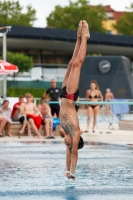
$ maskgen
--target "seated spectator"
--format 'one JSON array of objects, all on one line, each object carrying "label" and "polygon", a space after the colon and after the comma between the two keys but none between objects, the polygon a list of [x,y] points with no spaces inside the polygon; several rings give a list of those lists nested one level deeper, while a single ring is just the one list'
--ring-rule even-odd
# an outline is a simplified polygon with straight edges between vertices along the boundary
[{"label": "seated spectator", "polygon": [[53,131],[53,125],[51,111],[50,107],[47,103],[46,98],[42,98],[41,101],[42,102],[38,105],[38,109],[40,110],[42,117],[42,125],[45,125],[45,129],[46,137],[47,139],[52,138],[54,138]]},{"label": "seated spectator", "polygon": [[36,107],[34,103],[32,103],[33,97],[30,93],[27,93],[25,94],[26,102],[21,104],[20,108],[20,112],[21,114],[26,116],[27,121],[29,121],[29,123],[34,132],[36,133],[38,138],[42,137],[41,136],[39,132],[40,127],[42,122],[41,114],[37,107]]},{"label": "seated spectator", "polygon": [[19,102],[15,103],[12,110],[11,116],[13,121],[18,121],[19,120],[21,124],[22,122],[22,127],[20,131],[19,130],[19,134],[23,134],[24,131],[27,125],[28,131],[28,135],[30,136],[31,135],[30,132],[30,128],[28,122],[27,124],[26,116],[25,115],[21,115],[20,112],[20,107],[23,102],[24,104],[24,96],[19,96]]},{"label": "seated spectator", "polygon": [[18,121],[18,119],[20,112],[20,106],[23,102],[24,104],[24,96],[19,96],[19,102],[15,103],[13,107],[11,115],[12,119],[12,120],[17,121]]},{"label": "seated spectator", "polygon": [[8,100],[4,100],[1,108],[0,109],[0,113],[6,118],[7,122],[6,121],[7,129],[7,134],[10,138],[12,135],[10,133],[12,120],[11,119],[11,109],[9,107],[9,101]]},{"label": "seated spectator", "polygon": [[33,103],[34,103],[34,96],[32,95],[30,99],[30,102]]},{"label": "seated spectator", "polygon": [[2,132],[7,122],[7,118],[3,115],[2,116],[0,111],[0,137],[2,137]]}]

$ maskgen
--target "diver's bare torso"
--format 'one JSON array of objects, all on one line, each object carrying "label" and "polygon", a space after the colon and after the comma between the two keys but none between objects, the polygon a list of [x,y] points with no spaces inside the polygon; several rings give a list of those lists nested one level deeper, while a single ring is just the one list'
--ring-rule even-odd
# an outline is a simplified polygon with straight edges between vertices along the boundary
[{"label": "diver's bare torso", "polygon": [[70,100],[63,98],[61,100],[60,115],[61,125],[64,131],[73,138],[75,135],[75,130],[80,129],[79,127],[79,123],[77,114],[75,109],[74,102]]}]

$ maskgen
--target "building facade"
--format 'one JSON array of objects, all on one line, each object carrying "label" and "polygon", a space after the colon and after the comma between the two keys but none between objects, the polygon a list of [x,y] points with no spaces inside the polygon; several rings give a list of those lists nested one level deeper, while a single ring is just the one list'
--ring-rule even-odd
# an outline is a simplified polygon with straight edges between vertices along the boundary
[{"label": "building facade", "polygon": [[[13,26],[11,30],[7,35],[7,50],[13,52],[24,53],[25,55],[32,56],[34,61],[34,67],[37,68],[34,74],[39,73],[39,79],[45,80],[49,73],[49,78],[56,73],[58,74],[58,79],[61,80],[63,76],[68,63],[71,58],[75,44],[77,32],[76,31],[56,29],[46,28],[25,27],[21,26]],[[133,37],[131,36],[113,35],[100,33],[90,32],[91,37],[88,41],[87,48],[87,55],[99,54],[106,56],[114,55],[114,56],[118,55],[128,57],[133,62]],[[0,43],[1,55],[2,53],[2,38],[0,38]]]}]

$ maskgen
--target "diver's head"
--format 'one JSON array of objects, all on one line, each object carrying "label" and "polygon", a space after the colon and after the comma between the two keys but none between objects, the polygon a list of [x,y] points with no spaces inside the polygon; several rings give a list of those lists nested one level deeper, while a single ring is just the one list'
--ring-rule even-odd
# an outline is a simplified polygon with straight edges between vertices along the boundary
[{"label": "diver's head", "polygon": [[79,144],[78,145],[78,149],[82,149],[84,146],[84,142],[82,137],[80,136]]}]

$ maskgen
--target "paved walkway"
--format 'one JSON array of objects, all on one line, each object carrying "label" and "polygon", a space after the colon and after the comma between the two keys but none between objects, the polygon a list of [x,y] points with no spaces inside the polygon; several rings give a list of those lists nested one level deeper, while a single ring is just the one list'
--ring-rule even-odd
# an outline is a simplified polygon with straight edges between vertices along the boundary
[{"label": "paved walkway", "polygon": [[[129,130],[119,130],[118,125],[115,125],[114,128],[116,129],[112,130],[108,129],[108,125],[102,125],[97,128],[96,129],[95,133],[89,132],[91,133],[83,133],[83,138],[84,136],[85,141],[96,142],[106,143],[123,144],[129,144],[133,145],[133,131]],[[81,127],[82,129],[82,124]]]},{"label": "paved walkway", "polygon": [[[117,130],[118,129],[112,130],[107,130],[109,129],[105,126],[101,126],[97,128],[95,133],[87,133],[83,132],[82,136],[86,142],[95,142],[117,144],[121,144],[128,145],[126,144],[133,146],[133,131]],[[40,138],[42,139],[33,138],[35,137],[21,136],[20,138],[17,136],[13,137],[4,137],[0,138],[0,142],[19,142],[17,141],[26,142],[47,141],[64,141],[64,139],[59,136],[56,136],[55,139],[45,139],[45,137]]]}]

